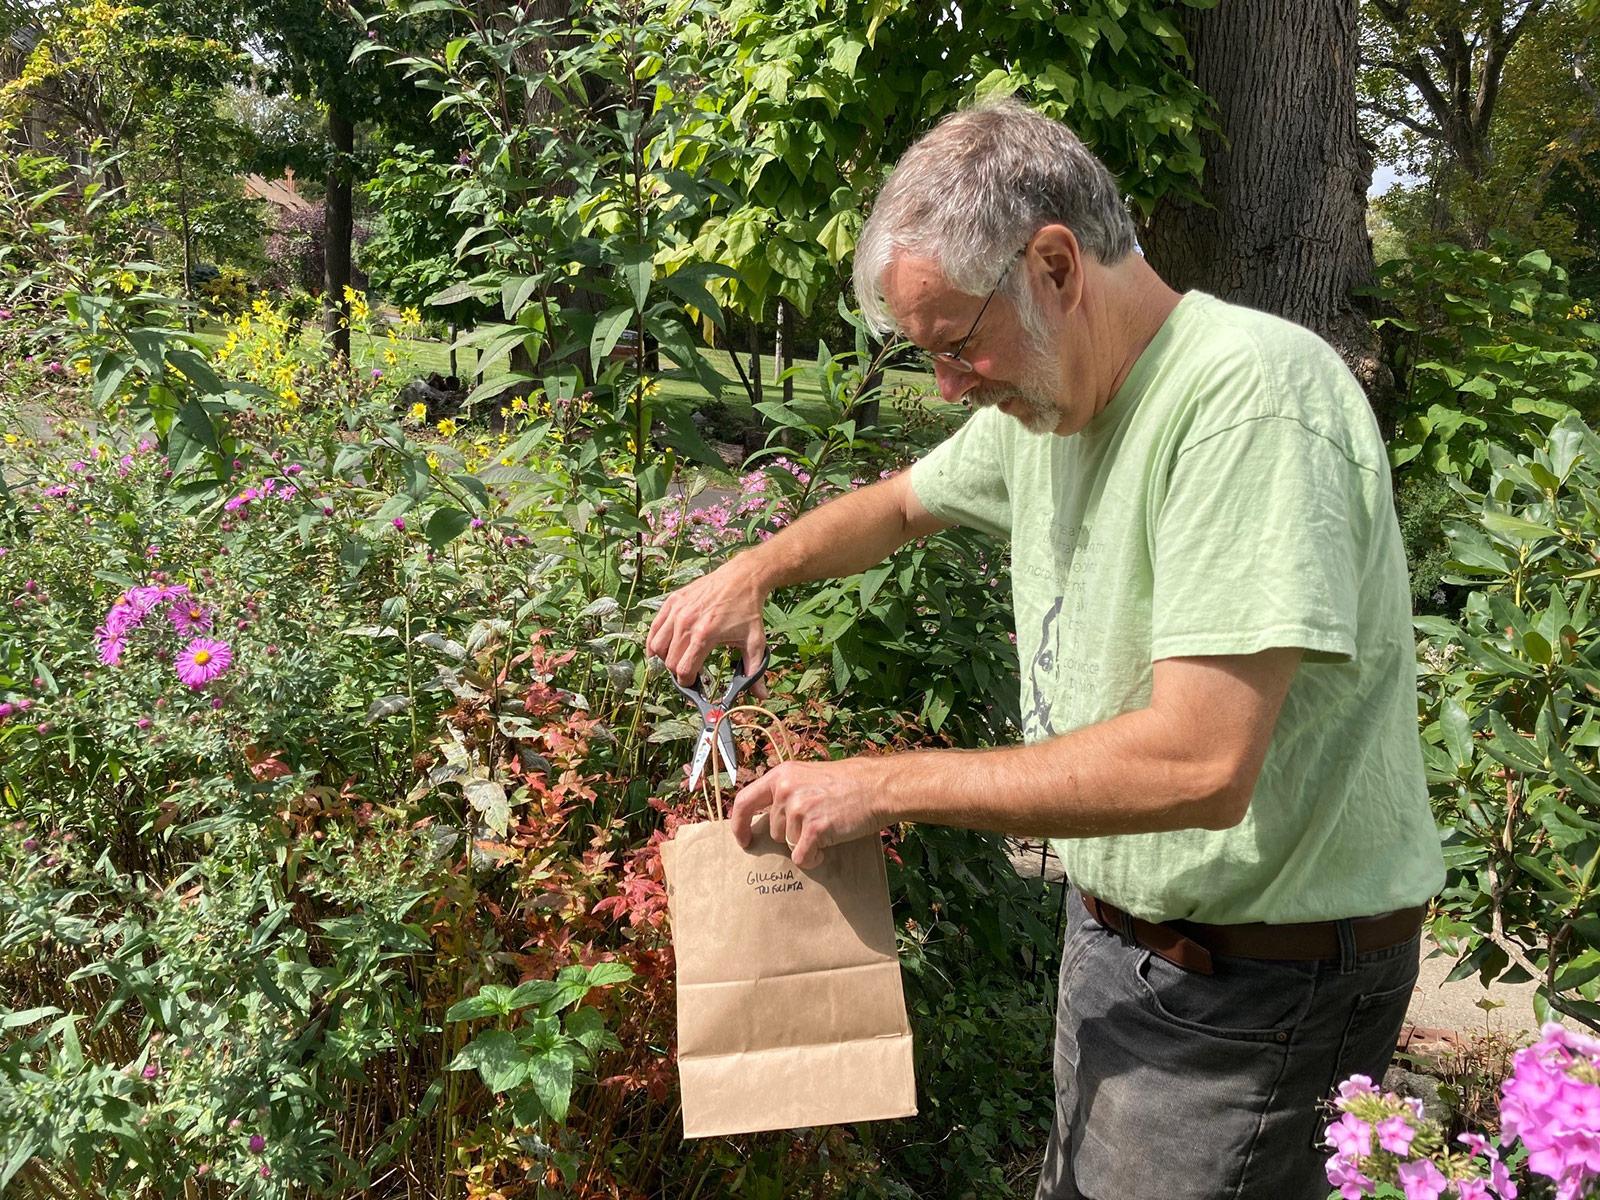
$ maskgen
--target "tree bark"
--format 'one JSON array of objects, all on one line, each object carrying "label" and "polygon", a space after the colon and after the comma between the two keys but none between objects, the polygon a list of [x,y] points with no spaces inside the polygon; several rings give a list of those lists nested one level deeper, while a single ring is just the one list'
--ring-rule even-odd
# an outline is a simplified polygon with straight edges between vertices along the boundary
[{"label": "tree bark", "polygon": [[1194,81],[1214,99],[1220,133],[1202,133],[1207,168],[1201,190],[1210,207],[1178,199],[1160,203],[1140,238],[1150,263],[1174,288],[1205,290],[1223,299],[1283,316],[1316,332],[1333,345],[1365,388],[1383,424],[1391,417],[1393,381],[1371,323],[1372,302],[1352,292],[1374,278],[1374,261],[1365,219],[1373,159],[1358,135],[1355,83],[1358,40],[1358,0],[1230,0],[1209,10],[1182,9],[1180,21],[1194,60]]},{"label": "tree bark", "polygon": [[779,368],[783,375],[782,389],[783,403],[787,406],[792,406],[794,399],[794,378],[790,372],[794,365],[794,350],[795,334],[793,328],[792,311],[786,301],[779,299],[778,304],[780,327],[784,331],[779,364]]},{"label": "tree bark", "polygon": [[342,355],[348,365],[350,358],[349,306],[344,294],[351,282],[353,224],[351,162],[354,140],[354,124],[336,109],[330,106],[328,119],[331,156],[326,181],[324,240],[324,329],[330,340],[330,354],[337,357]]}]

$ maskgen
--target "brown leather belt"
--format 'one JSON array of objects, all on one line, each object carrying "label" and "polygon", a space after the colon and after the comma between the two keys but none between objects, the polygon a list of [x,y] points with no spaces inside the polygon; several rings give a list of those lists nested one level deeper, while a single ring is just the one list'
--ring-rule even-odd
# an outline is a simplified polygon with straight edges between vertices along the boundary
[{"label": "brown leather belt", "polygon": [[[1212,954],[1248,958],[1305,961],[1340,958],[1339,921],[1286,924],[1259,923],[1220,925],[1178,920],[1162,923],[1145,921],[1087,894],[1080,893],[1087,911],[1097,922],[1123,935],[1180,968],[1208,975],[1213,973]],[[1375,917],[1350,919],[1354,953],[1364,953],[1399,945],[1410,939],[1420,928],[1425,909],[1418,906]]]}]

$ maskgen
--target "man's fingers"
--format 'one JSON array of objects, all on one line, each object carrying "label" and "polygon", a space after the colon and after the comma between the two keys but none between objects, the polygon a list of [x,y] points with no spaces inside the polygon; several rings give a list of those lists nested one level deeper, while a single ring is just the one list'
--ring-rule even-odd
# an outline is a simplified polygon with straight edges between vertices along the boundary
[{"label": "man's fingers", "polygon": [[770,807],[773,801],[769,780],[771,775],[764,775],[741,790],[736,797],[729,816],[736,840],[741,847],[747,847],[750,841],[752,820],[757,813]]},{"label": "man's fingers", "polygon": [[791,849],[791,857],[796,866],[809,871],[820,865],[823,855],[820,836],[813,827],[806,827],[801,832]]}]

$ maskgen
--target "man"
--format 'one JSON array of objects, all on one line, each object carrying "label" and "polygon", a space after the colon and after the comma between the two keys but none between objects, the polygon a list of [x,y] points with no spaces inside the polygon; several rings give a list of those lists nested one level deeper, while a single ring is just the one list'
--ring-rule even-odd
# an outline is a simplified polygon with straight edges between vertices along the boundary
[{"label": "man", "polygon": [[1423,785],[1406,572],[1382,440],[1360,387],[1325,342],[1282,319],[1167,287],[1133,248],[1134,229],[1111,175],[1066,128],[1010,101],[948,117],[907,152],[880,196],[858,246],[854,282],[865,315],[929,350],[941,394],[976,408],[962,429],[904,474],[838,499],[667,598],[646,643],[681,680],[693,678],[711,646],[735,644],[753,661],[763,651],[762,602],[776,587],[863,571],[905,542],[959,522],[1010,539],[1026,745],[983,751],[939,751],[781,765],[739,793],[731,815],[741,841],[759,812],[803,869],[836,844],[906,820],[1053,838],[1075,891],[1061,970],[1054,1069],[1058,1103],[1037,1196],[1105,1200],[1325,1197],[1319,1103],[1349,1073],[1382,1076],[1415,984],[1421,906],[1443,882],[1442,860]]}]

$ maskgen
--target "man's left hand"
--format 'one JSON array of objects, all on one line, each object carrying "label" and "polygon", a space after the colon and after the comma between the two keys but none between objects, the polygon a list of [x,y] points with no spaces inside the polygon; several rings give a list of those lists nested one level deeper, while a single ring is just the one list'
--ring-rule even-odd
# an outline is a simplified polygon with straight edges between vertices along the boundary
[{"label": "man's left hand", "polygon": [[825,849],[878,831],[891,820],[882,810],[883,788],[872,758],[857,758],[834,761],[781,763],[737,794],[730,815],[736,839],[741,846],[749,846],[753,817],[767,811],[769,833],[776,841],[789,845],[794,865],[809,870],[820,864]]}]

